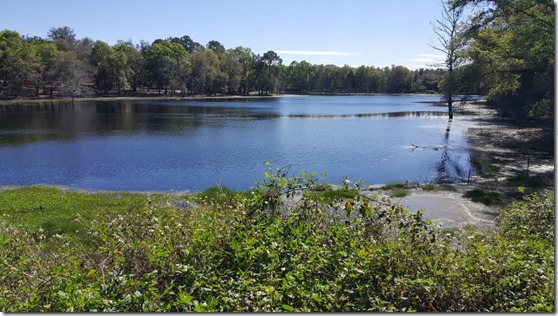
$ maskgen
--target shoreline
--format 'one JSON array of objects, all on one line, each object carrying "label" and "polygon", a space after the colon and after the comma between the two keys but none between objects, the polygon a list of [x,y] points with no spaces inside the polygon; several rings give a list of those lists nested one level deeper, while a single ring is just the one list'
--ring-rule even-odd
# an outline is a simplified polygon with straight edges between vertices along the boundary
[{"label": "shoreline", "polygon": [[0,100],[0,105],[27,105],[60,102],[92,102],[99,101],[103,102],[118,101],[140,101],[144,100],[151,101],[223,101],[232,100],[255,99],[271,99],[283,96],[281,95],[252,95],[244,96],[240,95],[228,96],[189,96],[185,97],[177,96],[163,96],[107,96],[91,97],[75,98],[72,100],[72,98],[40,98],[32,99],[26,98],[6,100]]},{"label": "shoreline", "polygon": [[[81,97],[72,99],[71,97],[37,98],[20,98],[0,100],[0,105],[27,105],[59,102],[92,102],[99,101],[103,102],[116,101],[140,101],[144,100],[151,101],[219,101],[242,100],[272,99],[286,97],[309,97],[322,96],[326,97],[331,96],[343,96],[347,97],[358,96],[428,96],[439,97],[441,94],[415,93],[399,93],[395,94],[385,93],[303,93],[299,94],[293,93],[284,93],[286,94],[263,95],[229,95],[207,96],[203,95],[187,96],[151,95],[142,96],[134,95],[97,96],[91,97]],[[439,103],[439,100],[434,103]]]}]

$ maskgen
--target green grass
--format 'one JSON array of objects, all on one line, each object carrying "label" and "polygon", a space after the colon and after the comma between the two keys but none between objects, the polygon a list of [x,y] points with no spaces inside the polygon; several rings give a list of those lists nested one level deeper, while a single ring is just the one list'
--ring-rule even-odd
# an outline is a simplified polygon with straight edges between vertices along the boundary
[{"label": "green grass", "polygon": [[399,188],[394,188],[389,192],[389,196],[393,198],[401,198],[406,196],[410,193],[409,192],[407,189]]},{"label": "green grass", "polygon": [[502,193],[498,192],[488,191],[480,189],[475,189],[465,192],[463,197],[471,199],[472,201],[481,203],[489,206],[496,204],[502,204],[504,196]]},{"label": "green grass", "polygon": [[524,187],[534,189],[539,189],[544,187],[544,183],[542,178],[539,176],[532,176],[530,177],[522,175],[518,175],[507,179],[506,183],[508,186],[517,187]]},{"label": "green grass", "polygon": [[319,184],[313,187],[313,190],[316,191],[332,191],[336,188],[333,187],[333,185],[326,183],[322,184]]},{"label": "green grass", "polygon": [[49,234],[72,233],[83,229],[82,225],[76,222],[78,215],[85,221],[90,221],[101,216],[112,214],[124,214],[132,212],[138,212],[146,206],[147,200],[145,195],[129,193],[102,193],[88,194],[77,192],[65,192],[61,189],[56,187],[34,186],[24,187],[6,188],[0,191],[0,216],[8,218],[10,222],[36,230],[41,228]]},{"label": "green grass", "polygon": [[402,182],[390,182],[381,187],[385,190],[389,190],[388,195],[389,196],[393,198],[401,198],[406,196],[410,193],[407,189],[407,184]]},{"label": "green grass", "polygon": [[306,191],[305,194],[307,198],[313,201],[329,204],[339,200],[355,198],[358,194],[358,190],[354,189],[348,189],[340,187],[336,188],[329,184],[321,184],[314,187],[312,191]]},{"label": "green grass", "polygon": [[445,186],[437,184],[428,183],[421,186],[421,189],[427,191],[444,191],[449,190]]},{"label": "green grass", "polygon": [[248,192],[237,191],[224,187],[210,187],[205,190],[201,192],[193,194],[194,197],[202,198],[207,200],[211,200],[217,203],[225,203],[230,202],[240,196],[248,196]]},{"label": "green grass", "polygon": [[486,154],[482,153],[480,154],[475,154],[471,155],[470,160],[471,165],[472,165],[479,174],[490,175],[494,175],[500,171],[500,167],[496,166],[492,161],[492,159]]}]

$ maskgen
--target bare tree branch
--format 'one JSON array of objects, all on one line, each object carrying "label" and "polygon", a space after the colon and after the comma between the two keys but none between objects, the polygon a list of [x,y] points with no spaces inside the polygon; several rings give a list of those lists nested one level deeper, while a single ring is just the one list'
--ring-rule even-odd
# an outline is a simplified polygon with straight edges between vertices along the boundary
[{"label": "bare tree branch", "polygon": [[459,56],[458,51],[464,46],[464,41],[460,39],[461,33],[460,24],[463,11],[463,7],[452,7],[447,3],[441,0],[442,12],[442,18],[436,21],[436,23],[431,23],[433,31],[437,35],[438,44],[430,43],[429,46],[434,49],[441,52],[446,56],[444,65],[447,70],[447,78],[446,78],[442,89],[444,93],[444,98],[448,104],[448,109],[449,119],[453,118],[452,100],[455,89],[454,76],[453,72],[457,65]]}]

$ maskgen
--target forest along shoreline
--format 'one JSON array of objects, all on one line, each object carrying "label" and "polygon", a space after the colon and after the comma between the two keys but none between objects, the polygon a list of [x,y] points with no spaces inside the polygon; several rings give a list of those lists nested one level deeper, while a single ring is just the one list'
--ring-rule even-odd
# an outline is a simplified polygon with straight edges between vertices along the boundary
[{"label": "forest along shoreline", "polygon": [[[467,135],[471,149],[471,163],[478,172],[472,176],[467,184],[467,179],[449,184],[406,184],[407,195],[399,198],[391,197],[394,201],[415,211],[421,209],[425,210],[424,215],[443,228],[452,229],[460,229],[468,225],[493,229],[498,219],[499,211],[513,200],[520,199],[524,195],[546,190],[554,190],[554,132],[553,121],[546,124],[524,122],[522,123],[497,116],[496,111],[478,103],[465,103],[456,109],[452,125],[467,128]],[[373,186],[361,192],[367,195],[378,193],[390,196],[389,186]]]}]

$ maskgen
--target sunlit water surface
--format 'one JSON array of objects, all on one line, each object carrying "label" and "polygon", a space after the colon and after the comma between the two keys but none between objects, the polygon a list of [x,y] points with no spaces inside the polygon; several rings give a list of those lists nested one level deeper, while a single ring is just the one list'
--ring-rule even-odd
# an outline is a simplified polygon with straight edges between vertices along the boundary
[{"label": "sunlit water surface", "polygon": [[297,174],[302,170],[327,174],[327,181],[338,184],[344,175],[353,180],[362,179],[365,184],[376,184],[397,181],[415,181],[420,182],[467,177],[469,170],[469,149],[464,130],[454,125],[448,137],[446,130],[448,122],[446,108],[426,103],[439,101],[439,96],[329,96],[325,97],[289,97],[227,101],[150,101],[61,103],[57,101],[49,104],[0,106],[0,185],[20,185],[41,184],[62,185],[80,189],[147,191],[199,191],[211,186],[220,185],[235,189],[247,189],[263,178],[267,160],[274,168],[289,166],[291,173]]}]

